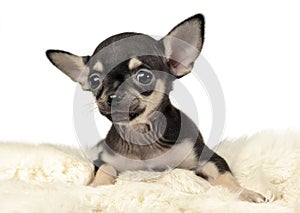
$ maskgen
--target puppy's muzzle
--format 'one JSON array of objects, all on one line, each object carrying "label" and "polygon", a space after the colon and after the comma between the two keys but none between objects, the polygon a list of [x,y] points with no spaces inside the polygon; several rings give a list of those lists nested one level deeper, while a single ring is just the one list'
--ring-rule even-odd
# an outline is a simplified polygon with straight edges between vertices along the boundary
[{"label": "puppy's muzzle", "polygon": [[145,108],[140,105],[140,102],[138,98],[127,95],[120,93],[112,93],[108,95],[107,94],[106,99],[98,100],[98,106],[101,113],[102,114],[106,116],[111,120],[113,119],[115,122],[120,121],[132,120],[133,119],[139,115],[144,112]]}]

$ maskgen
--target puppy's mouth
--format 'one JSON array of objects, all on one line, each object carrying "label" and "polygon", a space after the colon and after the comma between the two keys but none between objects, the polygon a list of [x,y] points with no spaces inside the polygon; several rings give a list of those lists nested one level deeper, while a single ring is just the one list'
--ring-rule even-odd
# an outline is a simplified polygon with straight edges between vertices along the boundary
[{"label": "puppy's mouth", "polygon": [[141,109],[138,109],[134,111],[129,112],[115,111],[112,112],[106,115],[108,119],[112,121],[113,123],[122,122],[128,122],[133,120],[140,115],[145,111],[145,108]]},{"label": "puppy's mouth", "polygon": [[145,108],[138,108],[132,111],[130,110],[128,111],[114,110],[108,109],[110,110],[103,110],[99,109],[101,114],[105,115],[106,117],[114,123],[123,122],[128,122],[133,120],[140,115],[145,111]]},{"label": "puppy's mouth", "polygon": [[135,98],[134,97],[132,101],[131,101],[127,99],[118,105],[114,105],[110,106],[105,102],[98,102],[98,108],[101,114],[105,116],[111,121],[114,123],[123,122],[125,123],[133,120],[144,112],[146,108],[146,106],[141,106],[140,103],[139,99]]}]

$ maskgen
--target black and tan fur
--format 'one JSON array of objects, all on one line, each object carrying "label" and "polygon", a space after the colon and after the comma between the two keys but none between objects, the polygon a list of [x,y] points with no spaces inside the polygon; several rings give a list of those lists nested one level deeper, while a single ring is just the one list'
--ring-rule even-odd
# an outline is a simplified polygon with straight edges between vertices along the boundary
[{"label": "black and tan fur", "polygon": [[191,170],[214,185],[222,185],[234,192],[240,192],[240,199],[255,202],[264,202],[265,198],[258,193],[242,188],[233,176],[225,160],[206,146],[196,125],[182,112],[171,104],[169,94],[172,89],[173,81],[191,72],[194,63],[202,48],[204,37],[204,18],[200,13],[182,22],[172,29],[169,34],[160,40],[156,40],[149,36],[137,33],[124,33],[112,36],[101,43],[96,49],[92,56],[80,57],[64,51],[54,50],[48,50],[47,55],[50,61],[73,80],[81,84],[82,88],[93,93],[100,112],[114,123],[113,124],[105,139],[97,145],[98,159],[94,162],[97,167],[103,164],[108,164],[120,172],[127,170],[164,170],[170,168],[181,168]]}]

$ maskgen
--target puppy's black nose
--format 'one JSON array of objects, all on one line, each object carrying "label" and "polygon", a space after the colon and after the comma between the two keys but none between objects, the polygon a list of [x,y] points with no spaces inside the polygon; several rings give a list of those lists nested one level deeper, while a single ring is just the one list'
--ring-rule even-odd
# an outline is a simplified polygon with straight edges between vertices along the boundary
[{"label": "puppy's black nose", "polygon": [[124,95],[111,94],[113,95],[109,95],[107,99],[107,103],[109,107],[110,106],[113,104],[114,105],[119,105],[121,103],[123,96]]}]

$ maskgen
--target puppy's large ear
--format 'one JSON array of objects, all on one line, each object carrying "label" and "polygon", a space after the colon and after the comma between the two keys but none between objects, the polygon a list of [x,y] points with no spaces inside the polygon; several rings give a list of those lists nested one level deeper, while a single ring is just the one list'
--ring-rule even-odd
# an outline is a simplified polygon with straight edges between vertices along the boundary
[{"label": "puppy's large ear", "polygon": [[204,16],[201,14],[197,14],[185,20],[172,29],[162,40],[164,48],[164,53],[171,68],[172,74],[178,77],[181,77],[189,73],[193,67],[194,62],[199,55],[202,48],[203,43],[204,39]]},{"label": "puppy's large ear", "polygon": [[48,50],[47,49],[46,54],[51,63],[72,79],[72,80],[81,84],[83,90],[89,90],[88,77],[89,68],[86,65],[89,59],[89,56],[85,56],[83,57],[74,55],[68,52],[63,51],[59,50]]}]

